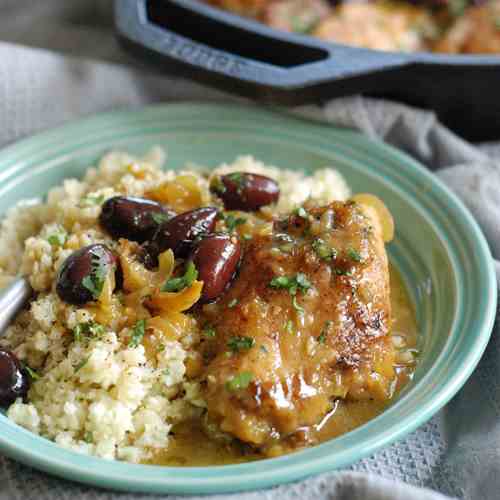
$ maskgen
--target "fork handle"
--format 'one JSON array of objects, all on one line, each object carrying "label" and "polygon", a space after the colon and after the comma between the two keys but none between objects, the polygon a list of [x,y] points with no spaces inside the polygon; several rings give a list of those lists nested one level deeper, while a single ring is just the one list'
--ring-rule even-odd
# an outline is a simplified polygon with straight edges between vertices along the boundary
[{"label": "fork handle", "polygon": [[4,335],[6,329],[13,320],[17,314],[24,306],[33,293],[33,290],[27,279],[23,277],[17,277],[12,283],[2,290],[0,292],[0,336]]}]

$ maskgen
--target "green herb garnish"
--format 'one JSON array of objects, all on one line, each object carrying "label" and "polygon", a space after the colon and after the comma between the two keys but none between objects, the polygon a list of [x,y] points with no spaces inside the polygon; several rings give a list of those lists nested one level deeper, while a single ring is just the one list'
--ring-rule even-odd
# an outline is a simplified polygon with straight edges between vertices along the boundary
[{"label": "green herb garnish", "polygon": [[296,295],[293,295],[292,300],[292,304],[295,310],[301,314],[303,314],[305,311],[303,307],[298,304]]},{"label": "green herb garnish", "polygon": [[40,375],[35,371],[27,365],[24,365],[24,367],[26,371],[32,380],[38,380],[40,377]]},{"label": "green herb garnish", "polygon": [[63,247],[67,239],[67,235],[66,231],[62,228],[61,227],[58,231],[48,236],[47,240],[52,246],[57,247]]},{"label": "green herb garnish", "polygon": [[230,308],[234,308],[238,303],[238,299],[235,298],[233,299],[228,303],[227,307]]},{"label": "green herb garnish", "polygon": [[94,299],[97,300],[101,295],[106,278],[108,270],[108,265],[103,258],[102,258],[97,255],[92,256],[92,264],[91,273],[83,278],[82,284],[86,289],[90,291]]},{"label": "green herb garnish", "polygon": [[80,323],[73,329],[73,333],[75,342],[80,342],[83,337],[94,337],[98,338],[102,336],[105,332],[105,327],[93,321],[89,321],[84,323]]},{"label": "green herb garnish", "polygon": [[163,292],[178,292],[186,288],[190,287],[192,283],[196,280],[198,276],[198,272],[193,262],[189,261],[186,266],[184,275],[180,277],[170,278],[164,285],[161,290]]},{"label": "green herb garnish", "polygon": [[293,214],[302,218],[307,218],[308,216],[308,212],[302,207],[298,207],[292,211],[292,215]]},{"label": "green herb garnish", "polygon": [[243,217],[236,217],[231,214],[227,214],[229,215],[224,216],[224,219],[228,232],[234,232],[237,226],[247,223],[247,219]]},{"label": "green herb garnish", "polygon": [[288,320],[285,326],[286,331],[289,333],[293,333],[293,322],[292,320]]},{"label": "green herb garnish", "polygon": [[317,340],[320,344],[324,344],[326,342],[326,338],[329,330],[333,324],[333,321],[329,320],[326,320],[323,328],[320,334],[317,338]]},{"label": "green herb garnish", "polygon": [[135,325],[132,331],[131,339],[128,345],[129,348],[136,348],[141,343],[143,338],[145,334],[146,324],[146,320],[141,318]]},{"label": "green herb garnish", "polygon": [[301,273],[297,273],[294,277],[280,276],[272,279],[268,286],[278,289],[286,289],[292,297],[292,304],[295,309],[300,313],[304,313],[304,309],[297,303],[297,290],[305,294],[312,286],[305,274]]},{"label": "green herb garnish", "polygon": [[290,277],[285,276],[281,276],[273,278],[269,284],[270,287],[278,289],[284,289],[288,290],[291,295],[296,295],[297,291],[298,290],[304,293],[312,286],[304,273],[298,273],[294,276]]},{"label": "green herb garnish", "polygon": [[151,214],[151,217],[156,224],[159,225],[160,225],[170,219],[168,215],[164,213],[159,212],[155,212]]},{"label": "green herb garnish", "polygon": [[216,337],[216,331],[214,327],[210,325],[206,325],[203,330],[202,333],[204,337],[208,338],[212,338]]},{"label": "green herb garnish", "polygon": [[221,194],[225,193],[227,189],[223,182],[221,176],[217,176],[212,179],[212,180],[210,184],[210,188],[211,190],[217,192],[215,193]]},{"label": "green herb garnish", "polygon": [[336,275],[341,276],[352,276],[352,272],[349,270],[337,268],[335,270]]},{"label": "green herb garnish", "polygon": [[252,348],[255,342],[255,339],[250,337],[244,336],[236,336],[229,339],[227,344],[228,348],[234,353],[242,351],[246,351]]},{"label": "green herb garnish", "polygon": [[226,383],[226,390],[233,392],[242,389],[246,389],[249,385],[253,379],[253,374],[250,372],[242,372],[229,379]]},{"label": "green herb garnish", "polygon": [[104,202],[105,196],[101,194],[102,195],[89,195],[85,197],[81,200],[81,205],[85,207],[96,205],[100,205]]},{"label": "green herb garnish", "polygon": [[359,252],[352,248],[348,248],[347,250],[347,254],[351,260],[352,260],[359,263],[360,262],[362,261],[362,258]]},{"label": "green herb garnish", "polygon": [[87,431],[84,435],[83,437],[83,441],[90,444],[93,443],[93,436],[92,432]]},{"label": "green herb garnish", "polygon": [[237,185],[238,190],[241,190],[244,186],[245,188],[245,178],[244,174],[239,172],[235,172],[235,173],[228,174],[226,177],[231,181]]},{"label": "green herb garnish", "polygon": [[336,257],[337,253],[335,249],[331,248],[325,241],[320,238],[316,238],[312,243],[312,247],[318,257],[323,260],[327,261],[331,260]]},{"label": "green herb garnish", "polygon": [[90,356],[88,356],[85,358],[76,365],[75,364],[74,369],[75,373],[77,372],[87,364],[90,358]]}]

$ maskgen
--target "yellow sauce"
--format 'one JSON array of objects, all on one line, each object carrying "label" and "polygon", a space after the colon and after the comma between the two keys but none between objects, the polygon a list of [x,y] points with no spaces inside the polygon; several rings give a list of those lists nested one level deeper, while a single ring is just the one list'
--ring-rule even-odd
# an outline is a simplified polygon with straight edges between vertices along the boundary
[{"label": "yellow sauce", "polygon": [[[252,451],[244,445],[236,441],[224,443],[209,439],[204,432],[199,421],[190,421],[175,426],[170,440],[168,449],[159,453],[149,462],[158,465],[183,466],[197,466],[220,465],[245,462],[265,458],[263,455]],[[348,432],[365,423],[381,413],[392,401],[360,401],[338,400],[331,411],[311,432],[311,438],[317,443],[323,442]],[[390,273],[391,301],[393,320],[392,335],[405,337],[405,349],[415,348],[417,343],[417,327],[414,313],[407,292],[397,271],[391,266]],[[402,388],[411,378],[414,366],[409,365],[396,367],[397,378],[395,392]]]}]

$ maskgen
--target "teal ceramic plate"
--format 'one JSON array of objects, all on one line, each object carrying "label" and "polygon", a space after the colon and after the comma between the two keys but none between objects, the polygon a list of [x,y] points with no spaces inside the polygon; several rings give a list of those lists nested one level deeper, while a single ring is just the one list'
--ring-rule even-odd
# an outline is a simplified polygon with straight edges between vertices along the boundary
[{"label": "teal ceramic plate", "polygon": [[0,414],[0,451],[26,464],[63,477],[100,486],[128,490],[169,493],[213,493],[262,488],[345,466],[402,437],[427,420],[459,390],[477,364],[489,339],[496,307],[496,285],[494,268],[487,244],[476,223],[456,197],[414,160],[383,144],[371,141],[357,133],[328,127],[251,108],[200,104],[182,104],[152,107],[136,111],[103,114],[20,142],[0,152],[0,214],[21,199],[42,195],[66,177],[79,176],[106,151],[116,147],[140,154],[158,143],[169,151],[169,166],[180,167],[187,160],[211,166],[243,154],[251,154],[270,164],[309,171],[331,164],[346,177],[354,192],[371,192],[383,199],[395,217],[396,237],[390,248],[391,259],[402,273],[415,306],[420,332],[420,361],[413,381],[383,414],[348,434],[315,447],[283,457],[240,465],[198,468],[181,468],[135,465],[93,458],[70,452],[15,425]]}]

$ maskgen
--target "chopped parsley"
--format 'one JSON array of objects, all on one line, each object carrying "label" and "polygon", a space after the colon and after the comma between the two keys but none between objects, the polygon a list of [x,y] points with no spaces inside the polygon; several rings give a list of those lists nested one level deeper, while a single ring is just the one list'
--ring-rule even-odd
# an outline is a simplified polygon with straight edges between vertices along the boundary
[{"label": "chopped parsley", "polygon": [[237,186],[237,189],[240,190],[245,187],[245,176],[243,173],[239,172],[235,172],[235,173],[228,174],[226,177]]},{"label": "chopped parsley", "polygon": [[249,241],[252,240],[252,235],[248,234],[244,234],[242,237],[245,241]]},{"label": "chopped parsley", "polygon": [[232,214],[224,215],[224,219],[227,230],[231,233],[235,230],[237,226],[245,224],[247,221],[247,219],[243,217],[236,217]]},{"label": "chopped parsley", "polygon": [[102,195],[88,195],[81,200],[81,204],[83,207],[87,207],[95,205],[100,205],[104,202],[105,196],[101,194]]},{"label": "chopped parsley", "polygon": [[336,250],[329,246],[325,241],[320,238],[315,238],[312,243],[312,247],[318,257],[323,260],[327,261],[331,260],[336,257]]},{"label": "chopped parsley", "polygon": [[206,325],[203,330],[202,333],[204,337],[208,338],[212,338],[216,337],[216,331],[214,327],[210,325]]},{"label": "chopped parsley", "polygon": [[301,314],[303,314],[305,311],[303,307],[298,304],[296,295],[293,295],[292,300],[292,304],[295,310]]},{"label": "chopped parsley", "polygon": [[167,214],[159,212],[153,212],[151,215],[151,217],[156,224],[160,225],[165,222],[169,220],[169,216]]},{"label": "chopped parsley", "polygon": [[170,278],[164,285],[161,289],[162,292],[178,292],[182,290],[191,286],[198,276],[198,272],[193,262],[189,261],[186,266],[184,275],[179,277],[174,278]]},{"label": "chopped parsley", "polygon": [[85,358],[76,365],[75,364],[74,369],[75,373],[77,372],[87,364],[90,358],[90,356],[88,356]]},{"label": "chopped parsley", "polygon": [[336,275],[341,276],[352,276],[352,272],[349,270],[337,268],[335,270]]},{"label": "chopped parsley", "polygon": [[83,338],[94,337],[98,338],[102,336],[105,332],[105,327],[93,321],[89,321],[84,323],[80,323],[73,329],[73,333],[75,342],[80,342]]},{"label": "chopped parsley", "polygon": [[223,182],[221,176],[217,176],[212,179],[212,180],[210,184],[210,188],[211,190],[217,192],[215,193],[221,194],[225,193],[227,189]]},{"label": "chopped parsley", "polygon": [[238,303],[238,299],[235,298],[231,300],[228,304],[228,308],[234,308]]},{"label": "chopped parsley", "polygon": [[60,228],[55,232],[48,236],[47,240],[52,246],[57,247],[63,247],[67,239],[67,235],[66,231],[62,228]]},{"label": "chopped parsley", "polygon": [[320,344],[324,344],[326,342],[326,338],[329,330],[333,324],[333,321],[329,320],[326,320],[323,328],[320,334],[317,338],[317,340]]},{"label": "chopped parsley", "polygon": [[143,338],[145,334],[146,326],[146,320],[141,318],[135,325],[132,331],[131,338],[128,345],[129,348],[136,348],[141,343]]},{"label": "chopped parsley", "polygon": [[312,286],[305,274],[301,273],[297,273],[294,277],[281,276],[273,278],[269,284],[270,287],[278,289],[286,289],[292,297],[292,305],[300,314],[304,314],[304,309],[298,304],[297,299],[297,290],[305,294]]},{"label": "chopped parsley", "polygon": [[350,259],[358,263],[362,261],[362,257],[361,257],[360,253],[351,247],[347,249],[347,254]]},{"label": "chopped parsley", "polygon": [[305,219],[306,218],[308,217],[308,212],[302,207],[298,207],[292,211],[292,215],[293,214],[300,217]]},{"label": "chopped parsley", "polygon": [[242,372],[232,377],[226,381],[226,390],[233,392],[242,389],[246,389],[249,385],[253,379],[253,374],[250,372]]},{"label": "chopped parsley", "polygon": [[101,295],[106,278],[109,267],[104,258],[102,258],[98,255],[92,255],[92,264],[91,273],[83,278],[82,284],[86,289],[90,291],[94,299],[97,300]]},{"label": "chopped parsley", "polygon": [[276,277],[271,280],[269,284],[270,287],[278,289],[286,289],[292,295],[296,295],[297,291],[304,293],[311,288],[311,284],[304,273],[297,273],[296,275],[291,277],[283,276]]},{"label": "chopped parsley", "polygon": [[246,351],[250,349],[254,346],[255,339],[250,337],[244,336],[237,336],[230,338],[227,344],[228,348],[234,353],[242,351]]},{"label": "chopped parsley", "polygon": [[157,348],[157,352],[162,352],[164,351],[166,347],[165,344],[161,343],[163,344],[159,344]]},{"label": "chopped parsley", "polygon": [[24,365],[24,368],[32,380],[36,380],[40,378],[40,375],[35,371],[27,365]]},{"label": "chopped parsley", "polygon": [[93,436],[92,432],[86,431],[83,437],[83,441],[90,444],[91,443],[93,443]]},{"label": "chopped parsley", "polygon": [[289,333],[293,333],[293,322],[292,320],[288,320],[285,326],[286,331]]}]

